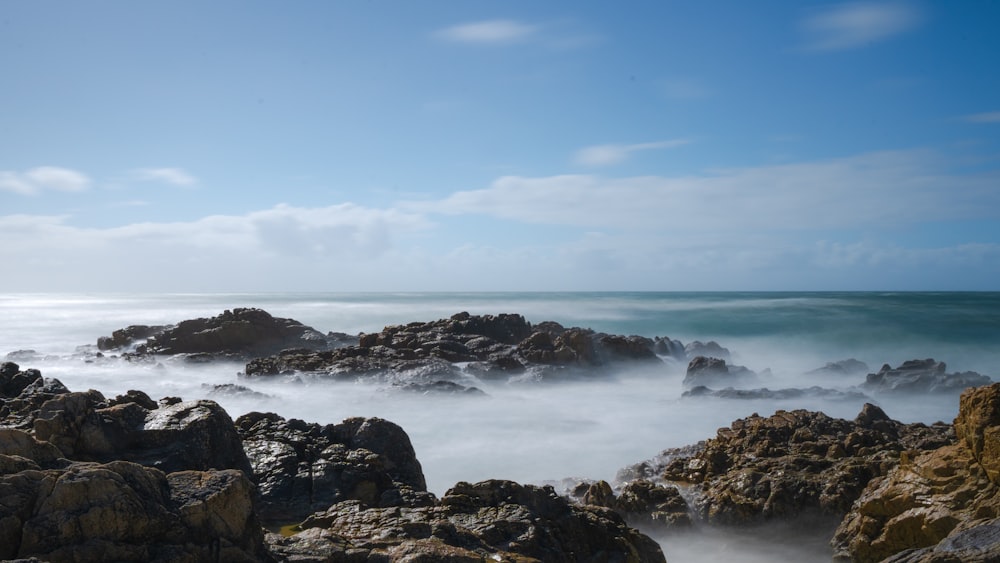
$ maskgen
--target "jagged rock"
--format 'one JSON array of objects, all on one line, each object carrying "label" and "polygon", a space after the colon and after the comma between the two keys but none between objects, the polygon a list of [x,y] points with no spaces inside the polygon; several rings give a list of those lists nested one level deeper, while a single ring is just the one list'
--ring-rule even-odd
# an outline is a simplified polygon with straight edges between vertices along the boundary
[{"label": "jagged rock", "polygon": [[35,416],[43,403],[69,391],[58,379],[44,378],[38,369],[28,369],[21,371],[19,366],[12,362],[5,362],[0,365],[0,425],[21,428],[30,428]]},{"label": "jagged rock", "polygon": [[425,394],[436,394],[472,396],[484,396],[487,394],[475,387],[469,387],[448,381],[439,380],[431,383],[395,383],[390,389],[414,393]]},{"label": "jagged rock", "polygon": [[710,388],[721,388],[751,385],[757,382],[757,374],[745,367],[728,365],[724,359],[702,356],[696,356],[689,362],[685,377],[682,383],[686,388],[702,386]]},{"label": "jagged rock", "polygon": [[158,326],[134,325],[115,331],[111,337],[102,337],[97,341],[100,350],[128,349],[138,341],[145,339],[145,343],[135,347],[138,355],[155,354],[172,355],[188,353],[193,361],[209,361],[220,358],[245,360],[270,355],[289,348],[303,348],[313,350],[327,350],[343,344],[344,340],[340,335],[335,334],[329,337],[295,320],[274,317],[259,308],[234,308],[214,317],[185,320],[176,325]]},{"label": "jagged rock", "polygon": [[961,395],[959,412],[954,424],[955,438],[942,447],[923,452],[903,451],[897,468],[887,475],[871,481],[838,528],[832,542],[837,556],[857,561],[878,561],[889,558],[894,562],[996,561],[1000,551],[997,520],[1000,516],[1000,493],[995,469],[1000,448],[1000,382],[988,386],[967,390]]},{"label": "jagged rock", "polygon": [[218,384],[212,385],[206,384],[202,384],[202,388],[207,390],[209,396],[220,396],[239,397],[257,399],[266,399],[270,397],[269,395],[255,391],[245,386],[233,384]]},{"label": "jagged rock", "polygon": [[253,486],[241,471],[181,472],[168,476],[155,469],[128,462],[116,461],[105,464],[75,463],[63,469],[31,470],[0,474],[0,486],[4,500],[0,505],[0,559],[35,558],[46,561],[81,563],[107,561],[261,561],[267,559],[261,526],[253,509]]},{"label": "jagged rock", "polygon": [[396,424],[377,418],[353,418],[336,425],[321,425],[294,419],[287,420],[273,413],[249,413],[236,419],[261,497],[260,514],[265,521],[284,523],[298,522],[313,512],[326,509],[332,504],[348,500],[357,500],[368,506],[425,505],[432,501],[433,496],[426,492],[426,483],[408,436]]},{"label": "jagged rock", "polygon": [[688,357],[687,352],[684,345],[678,340],[673,340],[668,337],[661,337],[657,336],[654,340],[653,350],[657,355],[669,357],[679,362],[688,362]]},{"label": "jagged rock", "polygon": [[909,360],[894,369],[885,363],[878,373],[869,373],[861,387],[866,390],[877,393],[894,393],[898,394],[911,393],[958,393],[970,387],[988,385],[992,380],[988,377],[974,372],[946,373],[946,364],[932,359],[924,360]]},{"label": "jagged rock", "polygon": [[631,362],[661,362],[653,351],[654,342],[645,337],[610,335],[579,328],[565,328],[554,322],[543,323],[534,328],[520,315],[472,315],[463,312],[446,319],[385,327],[382,332],[361,335],[357,346],[349,346],[330,351],[286,350],[275,355],[250,361],[245,370],[246,376],[265,376],[303,372],[325,377],[339,378],[378,377],[392,383],[432,384],[440,380],[460,383],[464,373],[456,364],[467,363],[466,372],[486,379],[519,378],[528,371],[537,379],[595,369],[612,363]]},{"label": "jagged rock", "polygon": [[729,428],[723,428],[694,455],[676,457],[667,463],[662,476],[667,480],[695,485],[692,509],[699,519],[718,524],[743,525],[773,520],[789,520],[803,515],[824,514],[830,519],[841,518],[871,479],[885,474],[897,464],[900,452],[935,448],[951,440],[950,429],[944,425],[905,424],[880,418],[872,407],[865,406],[861,423],[833,418],[817,412],[780,410],[770,417],[753,416],[735,421]]},{"label": "jagged rock", "polygon": [[[300,525],[307,535],[301,540],[303,544],[319,547],[330,561],[443,561],[476,562],[485,560],[564,563],[581,561],[635,563],[652,563],[665,560],[657,542],[631,528],[612,510],[595,506],[575,506],[557,495],[551,487],[539,487],[506,481],[492,480],[474,484],[458,483],[432,506],[373,508],[354,501],[338,503],[325,512],[315,514]],[[272,552],[285,556],[298,552],[293,540],[278,540]]]},{"label": "jagged rock", "polygon": [[662,486],[645,479],[639,479],[625,484],[618,495],[615,495],[610,485],[604,480],[591,484],[586,490],[581,501],[585,504],[605,507],[616,511],[630,524],[647,529],[653,528],[666,529],[687,528],[692,524],[687,503],[675,486]]},{"label": "jagged rock", "polygon": [[109,403],[98,391],[63,393],[43,403],[31,423],[35,436],[58,447],[65,457],[72,460],[107,462],[114,460],[125,460],[156,467],[166,472],[184,470],[235,469],[250,473],[250,466],[232,421],[224,410],[213,401],[180,402],[151,409],[152,401],[143,393],[134,391]]}]

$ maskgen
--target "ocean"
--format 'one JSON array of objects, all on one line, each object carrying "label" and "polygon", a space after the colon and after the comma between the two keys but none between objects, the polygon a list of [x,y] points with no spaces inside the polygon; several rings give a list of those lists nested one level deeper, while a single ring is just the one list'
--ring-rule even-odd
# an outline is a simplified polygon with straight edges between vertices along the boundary
[{"label": "ocean", "polygon": [[[556,383],[495,383],[469,380],[487,396],[425,395],[397,392],[380,383],[309,382],[296,384],[241,377],[242,365],[227,363],[196,365],[167,360],[148,365],[113,361],[84,361],[77,351],[80,346],[94,346],[99,337],[131,324],[170,324],[191,318],[212,316],[236,307],[259,307],[278,317],[294,318],[323,332],[379,332],[386,325],[435,320],[463,311],[475,314],[521,313],[532,323],[550,320],[613,334],[671,337],[684,343],[714,341],[731,350],[732,362],[762,374],[763,385],[771,389],[814,386],[848,390],[864,381],[864,376],[807,375],[827,363],[852,358],[865,362],[873,373],[884,364],[895,366],[907,360],[931,358],[948,363],[948,372],[975,371],[1000,380],[1000,293],[805,293],[783,292],[713,293],[609,293],[275,293],[245,294],[11,294],[0,296],[0,356],[21,350],[21,368],[37,368],[77,392],[94,388],[110,398],[129,389],[141,389],[153,397],[212,398],[234,417],[249,411],[271,411],[312,422],[331,423],[353,416],[379,416],[401,425],[411,438],[431,491],[440,495],[456,482],[500,478],[529,483],[561,482],[566,479],[614,479],[617,469],[654,456],[663,449],[683,446],[714,436],[717,429],[751,413],[769,414],[778,409],[818,409],[833,417],[854,418],[866,400],[811,398],[775,401],[682,397],[685,364],[665,362],[662,367],[615,371],[596,377]],[[914,398],[872,397],[891,417],[906,422],[952,421],[958,409],[954,394]],[[735,561],[823,559],[823,553],[778,553],[773,545],[748,550],[743,546],[716,554]],[[668,560],[685,561],[723,548],[719,542],[694,547],[679,541],[663,541]],[[210,394],[212,384],[238,383],[266,395],[262,398]]]}]

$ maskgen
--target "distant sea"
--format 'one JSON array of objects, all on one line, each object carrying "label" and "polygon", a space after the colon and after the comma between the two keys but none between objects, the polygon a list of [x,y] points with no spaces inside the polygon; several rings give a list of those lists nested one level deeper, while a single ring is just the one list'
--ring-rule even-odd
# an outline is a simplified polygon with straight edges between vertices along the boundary
[{"label": "distant sea", "polygon": [[[93,358],[97,338],[132,324],[173,324],[185,319],[212,316],[236,307],[259,307],[278,317],[293,318],[324,332],[377,332],[387,325],[439,319],[464,311],[476,314],[520,313],[533,323],[552,321],[609,333],[668,337],[685,342],[714,340],[731,351],[733,363],[767,374],[763,381],[770,388],[818,386],[854,390],[865,378],[805,375],[829,362],[853,358],[867,363],[871,371],[911,359],[933,358],[947,363],[949,372],[973,370],[1000,381],[1000,293],[898,292],[794,292],[660,293],[656,292],[500,293],[20,294],[0,295],[0,357],[19,350],[21,368],[39,368],[45,376],[58,378],[72,390],[96,389],[110,397],[130,389],[142,389],[153,397],[212,398],[235,417],[255,409],[327,424],[351,416],[378,416],[399,423],[410,435],[432,491],[440,494],[457,481],[503,478],[532,483],[559,482],[566,478],[614,479],[617,468],[652,457],[665,448],[687,445],[709,437],[738,417],[801,408],[823,411],[832,416],[854,418],[866,400],[880,405],[891,417],[908,422],[951,421],[957,412],[957,396],[871,397],[861,400],[731,400],[682,397],[685,364],[665,362],[662,368],[606,373],[599,377],[555,384],[467,381],[485,391],[486,397],[419,395],[399,392],[376,383],[280,382],[240,377],[243,366],[232,364],[193,365],[166,359],[149,365]],[[212,385],[234,382],[264,394],[265,398],[212,394]],[[734,561],[789,559],[762,549],[755,559],[737,549],[712,555]]]}]

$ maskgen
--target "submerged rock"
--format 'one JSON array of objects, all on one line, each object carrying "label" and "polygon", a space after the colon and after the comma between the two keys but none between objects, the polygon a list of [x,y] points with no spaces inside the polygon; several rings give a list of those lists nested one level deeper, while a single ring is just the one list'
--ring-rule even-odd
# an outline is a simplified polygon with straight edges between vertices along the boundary
[{"label": "submerged rock", "polygon": [[805,398],[821,398],[831,400],[841,400],[848,401],[869,400],[868,396],[858,391],[830,389],[816,386],[802,389],[796,388],[791,388],[771,390],[767,388],[749,389],[736,389],[729,387],[722,389],[714,390],[704,386],[697,386],[682,393],[682,397],[710,397],[726,399],[749,400],[785,400]]},{"label": "submerged rock", "polygon": [[689,362],[683,383],[684,387],[699,387],[720,388],[752,385],[759,383],[757,374],[743,366],[735,366],[727,364],[725,360],[718,358],[702,356],[696,356]]},{"label": "submerged rock", "polygon": [[959,393],[965,389],[992,383],[990,378],[975,372],[946,373],[946,364],[932,359],[910,360],[893,369],[886,363],[877,373],[868,374],[866,380],[861,386],[865,390],[877,393],[894,394],[921,393]]},{"label": "submerged rock", "polygon": [[853,358],[849,359],[826,363],[823,367],[812,370],[806,373],[806,375],[837,376],[847,376],[865,374],[869,372],[869,368],[867,364]]}]

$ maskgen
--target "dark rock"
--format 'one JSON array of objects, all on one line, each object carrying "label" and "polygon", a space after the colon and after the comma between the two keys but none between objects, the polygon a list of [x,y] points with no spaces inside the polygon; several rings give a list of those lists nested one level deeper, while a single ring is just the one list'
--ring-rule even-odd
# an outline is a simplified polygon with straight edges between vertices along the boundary
[{"label": "dark rock", "polygon": [[284,523],[298,522],[313,512],[326,509],[332,504],[348,500],[357,500],[369,506],[424,505],[432,501],[433,496],[426,492],[426,482],[408,437],[396,424],[380,419],[349,419],[337,425],[310,424],[296,419],[287,420],[272,413],[250,413],[237,418],[236,423],[251,463],[261,498],[260,514],[265,521]]},{"label": "dark rock", "polygon": [[871,392],[900,394],[915,393],[958,393],[970,387],[988,385],[992,380],[988,377],[975,372],[947,373],[945,362],[938,362],[932,359],[907,361],[895,368],[891,368],[888,364],[884,365],[878,373],[869,373],[861,387]]},{"label": "dark rock", "polygon": [[11,362],[33,362],[41,359],[37,352],[32,349],[27,349],[23,350],[18,350],[10,352],[6,354],[6,359]]},{"label": "dark rock", "polygon": [[469,396],[484,396],[487,394],[475,387],[468,387],[449,381],[440,380],[432,383],[397,383],[393,385],[391,389],[396,390],[414,393],[425,394],[445,394]]},{"label": "dark rock", "polygon": [[702,356],[696,356],[689,362],[683,383],[684,387],[692,387],[703,386],[711,388],[721,388],[751,385],[757,382],[758,378],[756,373],[742,366],[736,366],[728,365],[724,359]]},{"label": "dark rock", "polygon": [[668,337],[655,337],[653,349],[657,355],[669,357],[679,362],[688,362],[688,356],[684,344],[677,340],[673,340]]},{"label": "dark rock", "polygon": [[130,348],[139,341],[144,341],[153,336],[161,334],[170,327],[166,325],[153,326],[145,325],[132,325],[125,328],[114,331],[110,337],[104,335],[98,339],[97,344],[99,350],[105,351]]},{"label": "dark rock", "polygon": [[[434,506],[374,508],[353,501],[336,504],[325,512],[314,515],[300,525],[309,535],[302,541],[336,555],[328,560],[454,561],[468,562],[488,560],[564,563],[581,561],[635,563],[665,561],[657,543],[631,528],[612,510],[595,506],[574,506],[547,487],[538,487],[505,481],[486,481],[476,484],[458,483]],[[284,540],[275,551],[286,554],[294,551],[295,540]]]},{"label": "dark rock", "polygon": [[237,397],[257,399],[266,399],[271,396],[253,390],[244,386],[233,384],[218,384],[212,385],[206,384],[202,384],[202,388],[208,390],[208,395],[213,396],[220,396]]},{"label": "dark rock", "polygon": [[615,495],[610,485],[604,481],[599,481],[590,485],[583,496],[582,503],[613,509],[631,524],[644,529],[669,529],[688,528],[692,524],[687,503],[681,495],[677,487],[657,485],[647,479],[639,479],[625,484],[618,495]]}]

